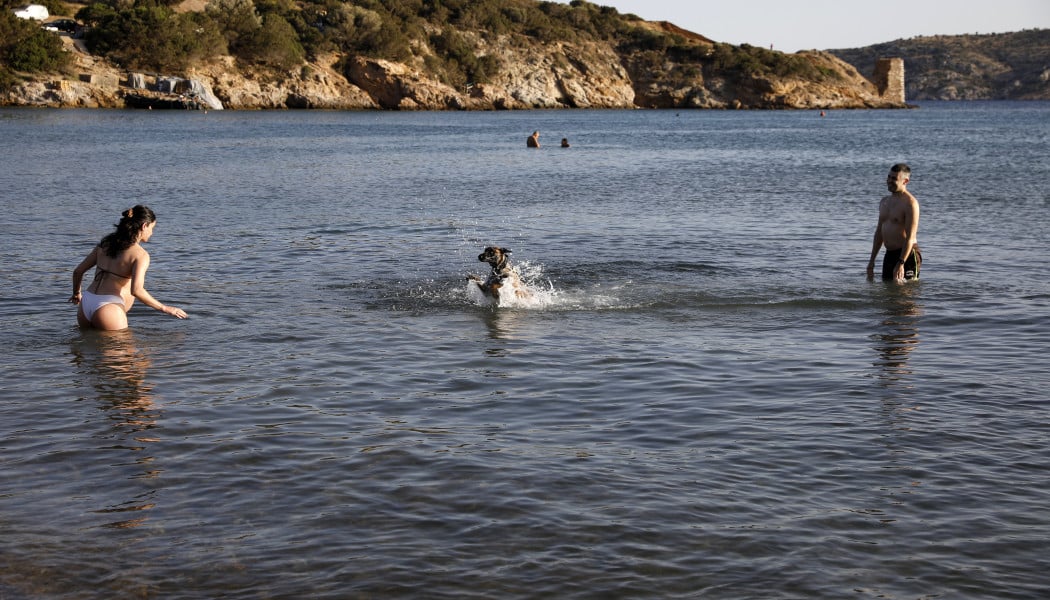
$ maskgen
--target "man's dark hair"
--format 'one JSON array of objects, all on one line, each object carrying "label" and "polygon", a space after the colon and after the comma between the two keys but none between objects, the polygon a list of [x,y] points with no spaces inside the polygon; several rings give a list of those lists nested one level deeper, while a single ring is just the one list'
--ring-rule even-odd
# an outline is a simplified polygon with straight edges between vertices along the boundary
[{"label": "man's dark hair", "polygon": [[906,175],[910,175],[911,171],[910,167],[904,163],[899,163],[891,166],[891,172],[902,172],[906,174]]}]

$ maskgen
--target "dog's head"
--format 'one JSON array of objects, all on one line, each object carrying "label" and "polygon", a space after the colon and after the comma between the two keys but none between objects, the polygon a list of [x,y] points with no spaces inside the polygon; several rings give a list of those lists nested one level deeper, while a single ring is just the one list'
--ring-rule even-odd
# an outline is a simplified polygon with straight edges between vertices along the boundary
[{"label": "dog's head", "polygon": [[489,246],[485,248],[483,252],[478,257],[479,262],[485,262],[491,265],[494,271],[499,271],[506,267],[511,250],[505,248]]}]

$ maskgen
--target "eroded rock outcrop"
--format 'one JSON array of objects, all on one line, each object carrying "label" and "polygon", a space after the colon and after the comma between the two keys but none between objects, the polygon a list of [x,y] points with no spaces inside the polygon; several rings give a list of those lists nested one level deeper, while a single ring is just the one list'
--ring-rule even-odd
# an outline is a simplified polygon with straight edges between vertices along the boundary
[{"label": "eroded rock outcrop", "polygon": [[229,57],[198,70],[198,75],[210,81],[215,93],[229,109],[332,109],[345,110],[374,109],[379,107],[367,93],[347,81],[332,66],[338,57],[328,56],[321,60],[304,66],[295,72],[278,75],[238,69],[233,58]]},{"label": "eroded rock outcrop", "polygon": [[500,74],[485,86],[480,97],[491,102],[494,108],[633,108],[635,93],[631,81],[617,54],[608,45],[592,43],[587,44],[517,45],[497,43],[480,45],[482,51],[495,55],[502,64]]},{"label": "eroded rock outcrop", "polygon": [[477,39],[479,52],[495,57],[501,66],[499,72],[490,82],[466,85],[460,90],[433,79],[424,72],[401,63],[355,56],[347,61],[345,72],[350,82],[368,94],[379,108],[400,110],[433,109],[460,110],[499,110],[545,108],[633,108],[634,93],[631,82],[617,55],[607,46],[599,44],[573,45],[560,43],[549,46],[512,44],[499,41],[490,43]]},{"label": "eroded rock outcrop", "polygon": [[442,110],[466,108],[462,96],[449,86],[429,79],[422,73],[414,70],[403,64],[385,60],[354,57],[349,60],[346,70],[349,81],[367,94],[380,107],[386,109],[411,110],[428,109]]}]

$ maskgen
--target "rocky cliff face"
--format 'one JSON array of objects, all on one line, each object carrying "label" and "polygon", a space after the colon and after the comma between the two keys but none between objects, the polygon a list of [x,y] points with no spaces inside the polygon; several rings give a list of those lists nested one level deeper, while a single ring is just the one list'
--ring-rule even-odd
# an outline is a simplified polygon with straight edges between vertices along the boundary
[{"label": "rocky cliff face", "polygon": [[970,100],[991,99],[1050,100],[1050,30],[1032,30],[1004,34],[918,37],[908,40],[900,40],[858,49],[834,50],[830,52],[864,72],[870,72],[877,57],[896,56],[904,59],[906,74],[906,96],[908,100]]},{"label": "rocky cliff face", "polygon": [[226,108],[243,110],[258,109],[320,109],[351,110],[380,108],[379,104],[364,90],[350,83],[333,65],[338,61],[338,56],[327,56],[292,73],[278,74],[238,69],[232,58],[226,58],[218,62],[195,69],[190,75],[207,83]]},{"label": "rocky cliff face", "polygon": [[503,68],[494,80],[472,95],[494,108],[632,108],[635,95],[630,78],[620,62],[620,57],[606,44],[593,43],[579,44],[561,43],[547,47],[539,44],[514,45],[499,40],[490,44],[481,43],[482,51],[496,55]]},{"label": "rocky cliff face", "polygon": [[[698,59],[729,48],[669,24],[644,22],[640,25],[660,34],[674,35],[690,45],[685,56],[626,48],[602,41],[542,43],[521,35],[494,36],[465,30],[458,33],[471,39],[476,55],[493,57],[500,66],[487,82],[455,88],[444,83],[419,60],[406,63],[355,56],[327,55],[287,73],[242,68],[230,57],[197,66],[187,72],[169,74],[199,81],[229,109],[275,109],[294,108],[424,110],[493,110],[551,108],[820,108],[901,107],[900,103],[881,98],[872,83],[855,68],[829,53],[808,52],[790,56],[795,66],[805,66],[801,73],[774,75],[732,68],[720,69]],[[19,85],[0,99],[3,105],[123,107],[134,75],[86,53],[84,47],[67,38],[68,49],[76,54],[75,76],[37,77]]]}]

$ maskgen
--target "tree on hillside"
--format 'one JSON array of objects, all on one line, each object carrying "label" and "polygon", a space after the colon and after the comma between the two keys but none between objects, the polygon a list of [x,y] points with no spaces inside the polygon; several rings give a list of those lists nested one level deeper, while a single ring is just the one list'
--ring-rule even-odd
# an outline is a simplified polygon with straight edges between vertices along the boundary
[{"label": "tree on hillside", "polygon": [[251,61],[255,63],[286,70],[302,64],[304,59],[305,52],[293,27],[281,15],[270,13],[263,16],[261,26],[247,35],[240,47],[237,56]]},{"label": "tree on hillside", "polygon": [[85,43],[91,53],[103,55],[126,68],[150,70],[161,72],[182,69],[196,63],[227,52],[226,42],[216,23],[204,13],[175,13],[169,6],[147,3],[119,9],[102,3],[96,3],[79,10],[76,18],[93,26],[85,35]]},{"label": "tree on hillside", "polygon": [[43,72],[60,71],[68,67],[70,59],[60,40],[56,35],[41,28],[37,22],[18,18],[10,10],[4,10],[0,16],[0,90],[7,89],[16,82],[15,72]]},{"label": "tree on hillside", "polygon": [[233,53],[257,30],[262,26],[262,20],[257,12],[253,0],[214,0],[206,7],[206,13],[217,25],[225,38],[229,51]]}]

